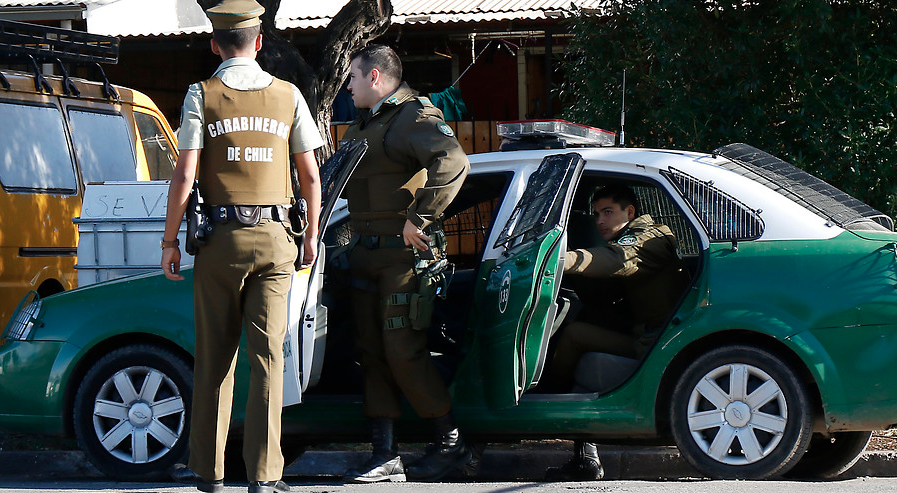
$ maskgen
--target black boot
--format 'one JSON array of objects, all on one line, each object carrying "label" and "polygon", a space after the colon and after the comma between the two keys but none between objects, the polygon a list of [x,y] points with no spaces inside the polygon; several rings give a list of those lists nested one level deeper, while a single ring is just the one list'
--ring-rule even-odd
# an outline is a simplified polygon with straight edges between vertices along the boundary
[{"label": "black boot", "polygon": [[599,480],[603,478],[604,472],[597,453],[597,448],[594,443],[574,441],[574,457],[569,461],[559,468],[549,468],[546,473],[545,477],[546,481],[584,481]]},{"label": "black boot", "polygon": [[386,481],[401,482],[406,480],[404,468],[401,458],[398,454],[398,447],[395,439],[392,419],[386,418],[372,418],[371,423],[371,441],[373,448],[372,457],[358,469],[352,469],[346,472],[343,478],[345,482],[356,483],[368,483]]},{"label": "black boot", "polygon": [[408,467],[407,472],[408,478],[413,480],[427,482],[439,480],[452,471],[466,464],[472,458],[472,452],[465,444],[450,412],[446,416],[432,419],[437,441],[427,446],[425,455]]}]

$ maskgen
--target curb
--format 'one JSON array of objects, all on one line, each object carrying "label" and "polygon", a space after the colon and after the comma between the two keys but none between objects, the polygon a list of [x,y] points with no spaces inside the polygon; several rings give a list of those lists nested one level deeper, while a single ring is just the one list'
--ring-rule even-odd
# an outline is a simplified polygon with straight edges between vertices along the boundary
[{"label": "curb", "polygon": [[[605,480],[665,480],[702,477],[681,456],[675,447],[623,447],[599,446],[599,455],[605,470]],[[92,466],[82,451],[37,451],[0,452],[0,479],[58,480],[63,479],[104,479],[103,475]],[[515,449],[487,448],[482,456],[479,470],[473,478],[459,473],[449,479],[487,481],[542,481],[546,468],[560,466],[572,456],[570,451],[557,449],[521,448]],[[284,470],[284,477],[339,477],[348,469],[362,464],[368,457],[369,451],[322,451],[310,450]],[[839,479],[862,477],[897,477],[897,452],[889,451],[865,452],[860,460]],[[409,462],[420,456],[422,452],[402,450],[401,455]]]}]

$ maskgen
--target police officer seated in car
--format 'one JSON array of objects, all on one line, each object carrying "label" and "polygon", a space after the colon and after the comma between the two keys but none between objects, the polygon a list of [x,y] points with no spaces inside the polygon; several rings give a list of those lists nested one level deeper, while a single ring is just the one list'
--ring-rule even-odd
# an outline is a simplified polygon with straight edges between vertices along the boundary
[{"label": "police officer seated in car", "polygon": [[[617,313],[609,313],[584,319],[583,314],[560,331],[553,357],[549,364],[546,386],[554,392],[569,392],[574,388],[573,375],[581,356],[588,352],[599,352],[637,359],[645,354],[669,316],[688,281],[688,275],[680,255],[676,238],[668,226],[654,223],[650,215],[641,213],[637,197],[631,188],[619,184],[598,188],[591,197],[592,213],[599,232],[606,243],[596,247],[567,251],[565,258],[564,272],[600,283],[612,282],[613,290],[597,289],[598,297],[613,296],[613,300],[583,298],[583,305],[618,306]],[[595,444],[576,441],[574,458],[562,467],[549,469],[546,473],[547,480],[594,480],[604,477]],[[619,309],[628,315],[624,318],[619,316]]]}]

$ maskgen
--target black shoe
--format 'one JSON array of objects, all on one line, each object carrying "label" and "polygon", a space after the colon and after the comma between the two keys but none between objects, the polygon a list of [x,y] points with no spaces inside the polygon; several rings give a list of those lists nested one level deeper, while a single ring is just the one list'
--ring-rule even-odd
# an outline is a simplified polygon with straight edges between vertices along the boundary
[{"label": "black shoe", "polygon": [[364,465],[357,469],[353,469],[346,472],[343,478],[344,482],[351,483],[369,483],[386,481],[395,482],[402,482],[406,481],[405,470],[400,456],[396,456],[391,458],[385,457],[372,456]]},{"label": "black shoe", "polygon": [[223,480],[208,481],[204,480],[198,475],[184,464],[176,464],[169,472],[171,479],[179,483],[194,484],[198,490],[208,493],[222,493],[224,488]]},{"label": "black shoe", "polygon": [[599,480],[604,477],[604,471],[600,462],[590,458],[580,458],[572,459],[559,468],[550,468],[546,470],[545,481],[588,481]]},{"label": "black shoe", "polygon": [[196,488],[201,491],[207,493],[222,493],[224,490],[224,485],[223,480],[207,481],[201,479],[197,479],[196,483]]},{"label": "black shoe", "polygon": [[444,435],[436,442],[428,446],[424,456],[406,468],[407,478],[416,481],[431,482],[440,480],[449,473],[463,466],[469,462],[472,456],[472,452],[465,444],[461,438],[457,428]]},{"label": "black shoe", "polygon": [[272,493],[277,492],[284,493],[290,491],[290,486],[280,480],[275,481],[250,481],[248,489],[248,493]]}]

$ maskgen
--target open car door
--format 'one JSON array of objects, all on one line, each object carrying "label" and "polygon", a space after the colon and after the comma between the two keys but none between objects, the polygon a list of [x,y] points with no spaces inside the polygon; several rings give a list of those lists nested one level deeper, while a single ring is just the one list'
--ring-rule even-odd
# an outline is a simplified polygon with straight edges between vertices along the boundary
[{"label": "open car door", "polygon": [[323,284],[325,249],[322,239],[338,199],[354,169],[367,150],[367,140],[343,142],[341,148],[320,167],[322,194],[322,204],[319,221],[318,256],[313,267],[294,272],[289,297],[288,331],[284,344],[285,365],[283,406],[300,403],[302,393],[310,385],[314,385],[320,378],[327,332],[327,309],[321,302],[321,291]]},{"label": "open car door", "polygon": [[490,408],[499,409],[515,406],[523,393],[538,382],[545,362],[548,342],[557,312],[556,298],[559,290],[566,244],[565,228],[573,195],[584,165],[582,157],[575,153],[547,156],[529,179],[525,190],[494,246],[503,247],[505,253],[488,276],[484,306],[490,307],[481,326],[481,351],[487,398]]}]

